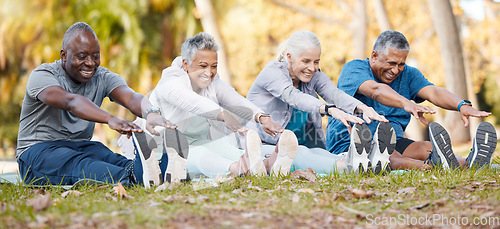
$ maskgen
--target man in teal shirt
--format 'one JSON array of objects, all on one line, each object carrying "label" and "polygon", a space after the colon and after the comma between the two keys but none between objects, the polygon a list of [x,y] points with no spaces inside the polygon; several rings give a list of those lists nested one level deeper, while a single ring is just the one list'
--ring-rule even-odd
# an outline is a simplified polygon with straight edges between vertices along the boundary
[{"label": "man in teal shirt", "polygon": [[[428,122],[423,115],[436,113],[431,108],[416,104],[427,100],[439,107],[450,110],[458,110],[461,114],[466,127],[469,123],[468,117],[486,117],[492,114],[474,109],[468,101],[459,98],[444,88],[437,87],[428,81],[418,69],[405,64],[409,49],[409,44],[404,35],[396,31],[384,31],[377,39],[370,57],[364,60],[353,60],[344,66],[339,76],[338,87],[386,117],[395,130],[397,138],[396,149],[390,158],[392,169],[416,169],[433,165],[455,168],[461,166],[481,166],[491,161],[491,156],[495,150],[496,144],[492,137],[497,137],[492,125],[488,123],[482,123],[479,127],[475,137],[475,145],[467,160],[454,155],[451,149],[449,136],[444,129],[438,123],[431,123],[430,128],[431,141],[425,141],[417,142],[403,137],[404,131],[409,122],[412,115],[427,126]],[[349,134],[346,127],[335,119],[330,118],[327,128],[327,149],[332,153],[337,154],[347,151],[349,144]],[[373,134],[379,122],[374,122],[368,125]],[[485,137],[492,140],[484,140]],[[483,151],[480,155],[477,151]]]}]

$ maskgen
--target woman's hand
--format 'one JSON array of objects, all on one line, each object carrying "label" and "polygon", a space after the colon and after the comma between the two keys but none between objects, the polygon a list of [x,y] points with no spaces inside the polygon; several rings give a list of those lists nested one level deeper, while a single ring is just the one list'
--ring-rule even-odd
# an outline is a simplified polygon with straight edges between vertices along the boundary
[{"label": "woman's hand", "polygon": [[383,115],[379,115],[372,107],[368,107],[368,106],[364,104],[361,104],[356,107],[356,111],[355,112],[361,111],[363,115],[363,119],[369,124],[371,123],[371,120],[374,120],[382,122],[389,122]]},{"label": "woman's hand", "polygon": [[162,117],[160,114],[156,113],[149,113],[146,118],[146,128],[150,133],[154,135],[159,136],[160,134],[159,132],[155,130],[155,127],[160,126],[171,129],[175,129],[178,127],[169,121]]},{"label": "woman's hand", "polygon": [[238,132],[241,136],[244,136],[245,132],[248,131],[248,128],[244,127],[235,117],[228,112],[226,111],[222,111],[217,117],[217,119],[224,122],[226,127],[232,131],[234,132]]},{"label": "woman's hand", "polygon": [[282,133],[284,130],[284,128],[272,120],[270,116],[260,116],[258,121],[262,126],[262,127],[265,132],[275,138],[277,133]]},{"label": "woman's hand", "polygon": [[329,115],[336,119],[337,119],[343,123],[348,129],[349,133],[351,133],[351,127],[350,123],[352,123],[363,124],[364,122],[362,119],[350,114],[346,113],[343,111],[337,108],[332,107],[328,109],[328,111]]}]

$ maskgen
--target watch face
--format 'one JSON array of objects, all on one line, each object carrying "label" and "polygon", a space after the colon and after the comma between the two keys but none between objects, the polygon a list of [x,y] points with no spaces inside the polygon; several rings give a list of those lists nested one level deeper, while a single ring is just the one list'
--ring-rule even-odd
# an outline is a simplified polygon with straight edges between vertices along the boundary
[{"label": "watch face", "polygon": [[463,100],[464,104],[469,105],[473,104],[470,102],[472,101],[467,100]]}]

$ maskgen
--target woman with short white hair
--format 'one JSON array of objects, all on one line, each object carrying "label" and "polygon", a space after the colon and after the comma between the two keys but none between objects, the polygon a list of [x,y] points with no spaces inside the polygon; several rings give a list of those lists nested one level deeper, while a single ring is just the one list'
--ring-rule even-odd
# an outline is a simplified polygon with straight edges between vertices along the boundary
[{"label": "woman with short white hair", "polygon": [[[321,51],[321,45],[315,34],[309,31],[297,31],[278,47],[277,60],[270,61],[267,65],[259,74],[248,92],[247,99],[255,104],[270,116],[276,122],[284,128],[292,131],[296,134],[299,145],[298,153],[293,163],[294,169],[304,169],[308,167],[321,172],[329,172],[333,170],[346,168],[345,163],[336,163],[340,160],[346,158],[343,156],[333,155],[325,149],[325,139],[322,127],[322,116],[327,115],[339,120],[351,130],[350,123],[359,124],[365,123],[362,119],[352,114],[361,113],[365,121],[369,122],[373,119],[378,121],[387,122],[385,118],[377,113],[371,108],[337,88],[327,75],[320,70],[319,66]],[[260,136],[265,144],[275,145],[278,139],[274,136],[264,135],[265,131],[260,126],[256,126]],[[324,99],[326,103],[319,99],[318,95]]]},{"label": "woman with short white hair", "polygon": [[[159,107],[163,116],[178,126],[178,130],[186,137],[189,144],[189,152],[187,160],[187,170],[189,174],[214,177],[220,174],[224,175],[230,173],[237,175],[255,174],[260,175],[269,173],[280,174],[287,174],[297,150],[297,141],[292,132],[286,131],[268,117],[262,115],[263,111],[236,92],[234,88],[222,81],[217,74],[217,54],[218,46],[212,36],[205,32],[201,32],[185,41],[182,46],[181,56],[174,59],[170,67],[164,69],[160,80],[150,96],[150,100],[153,105]],[[276,136],[276,133],[282,133],[281,140],[282,144],[278,146],[276,159],[261,161],[261,140],[256,132],[243,126],[248,122],[253,122],[261,127],[263,131],[271,136]],[[245,136],[245,144],[237,144],[240,140],[239,136]],[[139,119],[136,123],[141,123]]]}]

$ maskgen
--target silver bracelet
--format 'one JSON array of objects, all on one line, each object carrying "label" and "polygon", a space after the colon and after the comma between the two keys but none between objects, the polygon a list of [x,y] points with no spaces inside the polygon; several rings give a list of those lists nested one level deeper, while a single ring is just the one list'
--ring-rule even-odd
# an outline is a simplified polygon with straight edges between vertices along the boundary
[{"label": "silver bracelet", "polygon": [[150,106],[145,112],[143,118],[146,119],[148,114],[151,113],[157,113],[161,115],[162,114],[160,108],[154,106]]},{"label": "silver bracelet", "polygon": [[261,117],[271,117],[271,115],[266,113],[259,113],[257,116],[257,120],[256,121],[257,123],[261,123],[260,120]]}]

